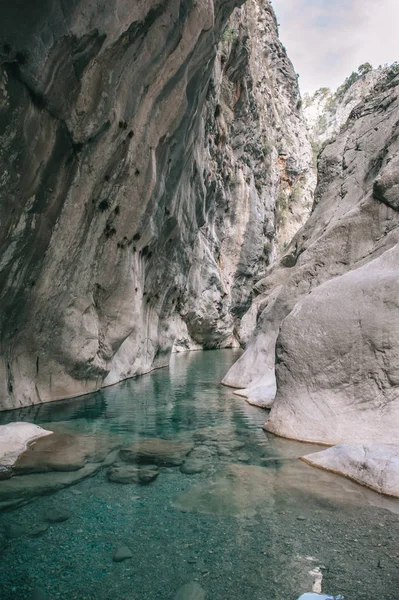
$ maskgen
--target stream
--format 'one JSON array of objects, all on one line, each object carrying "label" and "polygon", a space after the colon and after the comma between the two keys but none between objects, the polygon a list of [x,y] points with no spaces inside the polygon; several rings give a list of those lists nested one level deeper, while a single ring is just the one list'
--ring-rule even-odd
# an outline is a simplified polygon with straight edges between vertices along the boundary
[{"label": "stream", "polygon": [[[82,398],[43,405],[0,414],[0,424],[18,420],[31,421],[53,431],[96,436],[111,436],[117,446],[126,446],[144,438],[160,438],[190,443],[198,473],[183,473],[178,466],[160,466],[158,477],[147,485],[109,482],[106,466],[89,477],[56,492],[43,495],[26,504],[0,513],[0,531],[7,540],[1,556],[0,600],[76,600],[202,600],[295,600],[305,593],[317,592],[350,600],[399,600],[399,501],[383,497],[344,478],[308,466],[297,458],[321,448],[275,437],[262,429],[267,413],[248,404],[219,382],[241,352],[236,350],[219,350],[173,355],[169,369],[161,369]],[[131,552],[127,560],[114,561],[115,550],[126,548]],[[64,510],[65,519],[48,523],[48,514]]]}]

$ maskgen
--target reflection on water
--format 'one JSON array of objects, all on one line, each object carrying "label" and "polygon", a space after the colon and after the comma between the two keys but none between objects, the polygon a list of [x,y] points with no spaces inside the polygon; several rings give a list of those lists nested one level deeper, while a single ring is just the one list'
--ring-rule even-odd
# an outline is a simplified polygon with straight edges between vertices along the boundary
[{"label": "reflection on water", "polygon": [[[174,599],[179,590],[203,590],[209,600],[294,600],[304,593],[319,591],[332,596],[343,594],[347,600],[398,600],[399,585],[397,543],[399,502],[381,497],[347,480],[312,468],[296,459],[318,447],[273,437],[262,430],[266,412],[245,403],[219,383],[239,352],[226,350],[176,355],[169,370],[160,370],[86,397],[3,414],[0,421],[28,420],[60,433],[59,439],[95,440],[104,447],[130,444],[144,437],[191,441],[195,446],[180,471],[179,467],[160,467],[160,476],[148,485],[109,483],[105,468],[86,479],[53,494],[41,496],[28,505],[0,514],[0,553],[3,548],[0,579],[1,600],[37,597],[51,599]],[[27,481],[42,482],[42,491],[51,491],[46,482],[70,477],[70,473],[55,472],[25,476]],[[112,560],[115,550],[128,547],[130,557],[118,563]],[[77,458],[69,455],[70,465]],[[65,459],[62,451],[57,461]]]}]

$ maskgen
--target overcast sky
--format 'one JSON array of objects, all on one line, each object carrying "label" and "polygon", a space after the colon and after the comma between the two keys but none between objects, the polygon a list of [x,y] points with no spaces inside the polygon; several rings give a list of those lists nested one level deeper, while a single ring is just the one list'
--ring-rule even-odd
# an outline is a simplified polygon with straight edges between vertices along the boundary
[{"label": "overcast sky", "polygon": [[329,87],[335,90],[361,63],[370,62],[374,67],[399,60],[399,0],[272,0],[280,27],[280,36],[296,69],[300,76],[299,81],[302,93],[312,92],[321,87]]}]

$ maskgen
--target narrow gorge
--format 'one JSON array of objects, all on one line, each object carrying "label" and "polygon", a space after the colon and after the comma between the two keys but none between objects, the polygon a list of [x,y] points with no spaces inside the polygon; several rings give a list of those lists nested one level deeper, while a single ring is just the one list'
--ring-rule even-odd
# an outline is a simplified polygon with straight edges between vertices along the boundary
[{"label": "narrow gorge", "polygon": [[0,8],[0,553],[4,567],[0,582],[1,600],[29,599],[244,600],[371,600],[398,600],[399,424],[399,63],[374,69],[366,62],[333,93],[327,87],[301,97],[298,75],[279,36],[279,24],[271,0],[41,0],[31,3],[17,0]]}]

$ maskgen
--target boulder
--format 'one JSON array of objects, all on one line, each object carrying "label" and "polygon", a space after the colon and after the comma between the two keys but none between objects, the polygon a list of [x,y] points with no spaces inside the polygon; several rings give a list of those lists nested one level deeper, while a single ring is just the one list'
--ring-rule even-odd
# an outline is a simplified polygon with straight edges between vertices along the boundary
[{"label": "boulder", "polygon": [[42,438],[32,445],[24,453],[20,455],[14,466],[14,470],[17,474],[42,473],[49,471],[74,471],[80,469],[88,462],[101,462],[114,449],[121,445],[107,436],[99,434],[91,436],[65,432],[63,433],[55,433],[51,436]]},{"label": "boulder", "polygon": [[146,438],[133,443],[129,446],[120,450],[121,459],[127,462],[146,464],[155,464],[161,466],[178,466],[182,464],[186,455],[193,449],[194,443],[172,440],[168,440],[157,438]]},{"label": "boulder", "polygon": [[391,444],[341,444],[320,452],[303,456],[302,460],[313,466],[345,476],[380,493],[399,498],[399,445]]},{"label": "boulder", "polygon": [[[9,467],[13,466],[18,457],[25,451],[32,442],[46,436],[50,436],[52,432],[44,429],[31,423],[21,422],[15,422],[0,426],[0,466]],[[6,468],[2,470],[3,474],[9,473],[9,470]]]},{"label": "boulder", "polygon": [[321,285],[297,303],[295,308],[283,322],[277,346],[277,371],[278,393],[266,425],[267,430],[285,437],[326,444],[355,443],[394,443],[398,441],[399,415],[399,244],[361,267]]}]

